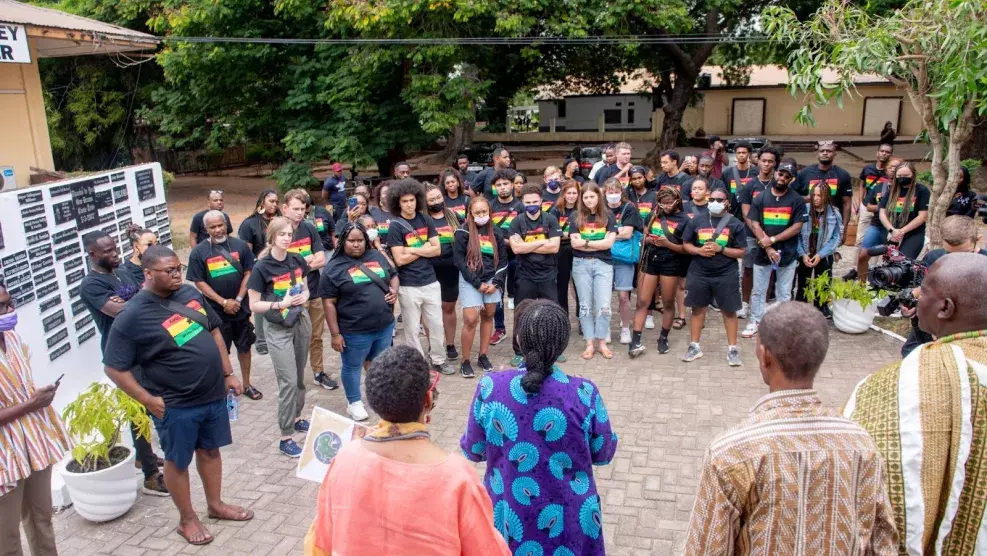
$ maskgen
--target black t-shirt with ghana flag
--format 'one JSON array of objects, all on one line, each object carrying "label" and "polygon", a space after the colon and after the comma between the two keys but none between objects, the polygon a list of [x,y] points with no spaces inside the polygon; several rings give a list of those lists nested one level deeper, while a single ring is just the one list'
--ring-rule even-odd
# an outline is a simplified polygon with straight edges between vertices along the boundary
[{"label": "black t-shirt with ghana flag", "polygon": [[[225,299],[236,299],[245,273],[253,269],[255,259],[246,242],[228,235],[228,240],[220,244],[215,244],[210,240],[199,243],[190,251],[186,279],[191,282],[204,282]],[[210,299],[205,299],[221,318],[228,318],[222,307]],[[236,319],[249,317],[248,302],[243,301]],[[231,259],[240,265],[240,271],[223,256],[224,251],[229,254]]]},{"label": "black t-shirt with ghana flag", "polygon": [[[537,220],[532,220],[525,214],[519,216],[512,223],[508,233],[508,237],[519,235],[524,242],[531,242],[543,239],[551,239],[562,235],[561,229],[556,218],[551,214],[540,212]],[[536,282],[550,281],[556,279],[558,258],[557,254],[532,254],[517,255],[518,262],[517,277]]]},{"label": "black t-shirt with ghana flag", "polygon": [[[588,216],[581,226],[577,227],[578,213],[574,211],[570,225],[570,234],[578,234],[581,240],[596,241],[605,239],[607,233],[618,233],[615,216],[608,210],[606,214],[606,221],[597,222],[597,216],[593,214]],[[595,251],[585,251],[578,248],[584,244],[578,240],[573,246],[573,256],[579,258],[595,258],[612,265],[611,250]]]},{"label": "black t-shirt with ghana flag", "polygon": [[[805,223],[808,219],[806,204],[803,197],[789,187],[783,195],[777,197],[772,189],[766,190],[754,200],[748,213],[748,218],[753,222],[757,222],[769,237],[780,234],[793,225],[799,222]],[[799,233],[783,241],[776,242],[773,247],[781,253],[780,266],[787,266],[795,260],[799,237]],[[772,264],[765,251],[759,244],[755,252],[755,264],[763,266]]]},{"label": "black t-shirt with ghana flag", "polygon": [[[314,226],[311,222],[303,220],[294,231],[293,240],[288,249],[289,252],[297,254],[304,259],[306,257],[320,252],[325,251],[322,241]],[[315,300],[318,296],[319,269],[308,271],[307,282],[310,293],[310,298]]]},{"label": "black t-shirt with ghana flag", "polygon": [[336,298],[337,320],[340,332],[344,334],[362,334],[380,331],[389,325],[394,321],[393,310],[384,300],[385,293],[372,279],[367,277],[357,264],[361,264],[388,284],[396,271],[379,251],[370,248],[359,260],[342,253],[335,257],[327,265],[320,284],[320,297],[326,299]]},{"label": "black t-shirt with ghana flag", "polygon": [[[398,216],[392,217],[386,241],[387,247],[421,247],[428,243],[429,239],[437,236],[437,232],[430,218],[417,214],[408,221]],[[437,280],[431,258],[420,257],[409,264],[397,267],[401,286],[416,287],[425,286],[433,283]]]},{"label": "black t-shirt with ghana flag", "polygon": [[[208,210],[204,210],[193,215],[190,226],[190,231],[196,234],[196,242],[198,243],[204,241],[208,238],[208,231],[204,223],[204,215],[210,211]],[[233,234],[234,230],[229,216],[224,211],[223,215],[227,225],[227,234]]]},{"label": "black t-shirt with ghana flag", "polygon": [[[163,397],[166,407],[192,407],[211,403],[224,399],[226,394],[223,366],[220,351],[210,331],[221,325],[221,320],[209,306],[200,292],[190,285],[182,285],[180,289],[163,299],[146,289],[136,294],[119,314],[111,329],[103,360],[104,364],[114,369],[129,370],[139,366],[141,370],[140,383],[151,395]],[[202,314],[209,325],[205,327],[189,318],[165,307],[168,301],[174,301]]]},{"label": "black t-shirt with ghana flag", "polygon": [[[914,198],[911,203],[909,213],[904,223],[899,223],[899,227],[903,227],[908,223],[918,217],[919,212],[928,210],[931,194],[928,188],[922,184],[918,183],[915,186],[915,191]],[[895,215],[902,213],[904,209],[905,201],[905,193],[901,192],[897,200],[896,206],[892,208],[887,207],[889,197],[882,198],[879,203],[879,209],[885,209],[888,217],[893,222]],[[925,233],[926,228],[926,224],[924,223],[906,234],[907,237]]]},{"label": "black t-shirt with ghana flag", "polygon": [[821,170],[816,164],[802,169],[792,186],[801,195],[808,196],[812,188],[818,184],[825,183],[830,191],[830,202],[838,210],[842,210],[844,197],[852,197],[852,179],[849,173],[841,167],[834,165],[830,166],[828,170]]},{"label": "black t-shirt with ghana flag", "polygon": [[[283,261],[279,261],[269,254],[255,262],[253,270],[247,284],[249,290],[260,292],[262,301],[278,301],[284,298],[294,285],[299,285],[308,271],[308,266],[299,254],[288,253]],[[310,298],[318,297],[318,292],[310,292]]]},{"label": "black t-shirt with ghana flag", "polygon": [[[702,275],[709,276],[721,276],[733,272],[738,272],[737,259],[729,257],[722,252],[718,252],[712,257],[692,256],[689,272],[697,272]],[[688,221],[682,236],[683,243],[690,243],[697,247],[702,247],[706,242],[711,240],[716,228],[725,216],[713,217],[707,213]],[[746,248],[746,232],[744,223],[731,215],[730,220],[716,239],[717,244],[725,248]]]}]

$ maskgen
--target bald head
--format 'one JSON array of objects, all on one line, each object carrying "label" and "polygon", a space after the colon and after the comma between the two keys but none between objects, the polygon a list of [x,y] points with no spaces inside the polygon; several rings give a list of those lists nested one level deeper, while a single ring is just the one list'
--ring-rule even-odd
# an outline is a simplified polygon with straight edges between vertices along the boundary
[{"label": "bald head", "polygon": [[932,266],[922,284],[917,312],[921,329],[929,333],[939,337],[955,333],[987,329],[987,298],[984,294],[987,290],[987,262],[982,255],[975,253],[951,253],[940,258]]}]

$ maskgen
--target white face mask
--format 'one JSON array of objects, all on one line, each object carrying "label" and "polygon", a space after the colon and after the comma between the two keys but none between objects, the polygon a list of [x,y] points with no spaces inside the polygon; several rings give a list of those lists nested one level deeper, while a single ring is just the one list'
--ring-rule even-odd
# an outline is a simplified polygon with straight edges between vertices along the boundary
[{"label": "white face mask", "polygon": [[371,242],[375,242],[378,237],[378,230],[376,229],[368,229],[367,232],[368,237]]},{"label": "white face mask", "polygon": [[725,204],[724,202],[712,200],[708,202],[708,207],[709,211],[712,215],[717,216],[721,215],[725,210]]},{"label": "white face mask", "polygon": [[621,199],[621,194],[606,194],[605,196],[608,204],[615,205],[619,203]]},{"label": "white face mask", "polygon": [[486,225],[489,221],[489,216],[484,216],[480,217],[474,217],[474,221],[476,225],[481,226]]}]

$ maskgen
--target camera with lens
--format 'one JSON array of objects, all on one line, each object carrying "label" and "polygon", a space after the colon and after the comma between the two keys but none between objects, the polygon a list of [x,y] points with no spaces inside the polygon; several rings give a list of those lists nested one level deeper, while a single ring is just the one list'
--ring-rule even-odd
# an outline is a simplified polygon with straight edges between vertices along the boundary
[{"label": "camera with lens", "polygon": [[919,261],[912,260],[903,254],[893,245],[888,245],[868,249],[868,256],[883,256],[885,263],[872,269],[868,274],[868,281],[872,287],[895,292],[878,302],[877,308],[879,315],[889,317],[903,307],[911,309],[915,308],[917,301],[913,294],[914,288],[920,286],[927,272],[926,266]]}]

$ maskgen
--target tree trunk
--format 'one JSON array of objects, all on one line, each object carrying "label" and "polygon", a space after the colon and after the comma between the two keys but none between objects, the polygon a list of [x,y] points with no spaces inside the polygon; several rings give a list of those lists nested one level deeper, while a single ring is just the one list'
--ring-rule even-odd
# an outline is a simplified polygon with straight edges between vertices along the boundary
[{"label": "tree trunk", "polygon": [[974,116],[974,99],[967,102],[963,110],[956,119],[948,125],[947,148],[943,158],[943,134],[938,131],[927,130],[934,147],[932,160],[933,184],[928,214],[927,231],[931,248],[940,248],[942,243],[941,223],[961,179],[961,152],[970,140],[973,132]]},{"label": "tree trunk", "polygon": [[445,148],[441,151],[430,158],[433,163],[451,166],[454,165],[459,153],[468,147],[472,146],[476,123],[474,118],[460,123],[453,127],[449,134]]},{"label": "tree trunk", "polygon": [[407,155],[403,148],[404,147],[397,147],[388,150],[385,156],[377,159],[378,172],[380,177],[393,177],[393,171],[394,165],[407,159]]},{"label": "tree trunk", "polygon": [[671,94],[663,106],[664,118],[662,129],[653,148],[646,156],[644,161],[647,166],[654,168],[659,168],[659,159],[661,151],[676,148],[681,131],[681,126],[685,112],[694,95],[697,76],[682,75],[682,78],[676,77],[675,82],[671,90]]}]

